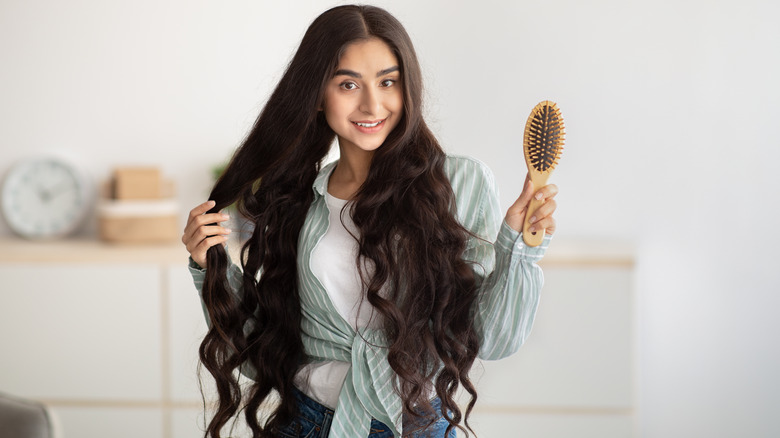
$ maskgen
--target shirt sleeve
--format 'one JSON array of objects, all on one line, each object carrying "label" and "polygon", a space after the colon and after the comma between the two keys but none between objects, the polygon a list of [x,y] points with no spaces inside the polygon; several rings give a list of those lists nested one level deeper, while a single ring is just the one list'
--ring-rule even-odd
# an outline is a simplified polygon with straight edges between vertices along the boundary
[{"label": "shirt sleeve", "polygon": [[539,247],[526,246],[522,238],[522,234],[513,229],[504,221],[498,198],[498,193],[492,172],[482,164],[477,173],[480,177],[472,179],[478,188],[472,188],[470,207],[466,213],[464,226],[476,236],[470,239],[464,258],[472,263],[478,289],[478,296],[474,311],[474,324],[481,343],[478,356],[482,359],[492,360],[506,357],[517,352],[531,331],[539,301],[540,292],[544,281],[542,270],[537,263],[543,256],[552,237],[547,234]]}]

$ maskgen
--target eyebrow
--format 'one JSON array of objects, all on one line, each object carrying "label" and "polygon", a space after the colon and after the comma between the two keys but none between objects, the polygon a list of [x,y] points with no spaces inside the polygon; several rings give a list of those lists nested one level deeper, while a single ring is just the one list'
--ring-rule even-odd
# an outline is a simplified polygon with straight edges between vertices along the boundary
[{"label": "eyebrow", "polygon": [[[347,69],[340,69],[335,72],[334,76],[348,76],[360,79],[363,77],[360,73]],[[399,66],[394,66],[389,68],[381,70],[375,75],[378,77],[394,72],[399,71]]]}]

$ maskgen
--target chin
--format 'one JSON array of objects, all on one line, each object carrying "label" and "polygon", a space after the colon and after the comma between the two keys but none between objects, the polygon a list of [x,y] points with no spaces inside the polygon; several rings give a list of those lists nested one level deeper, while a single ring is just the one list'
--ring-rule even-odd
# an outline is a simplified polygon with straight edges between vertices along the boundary
[{"label": "chin", "polygon": [[353,146],[359,150],[366,152],[371,152],[375,151],[381,147],[385,140],[384,138],[380,141],[376,141],[366,142],[359,143],[354,141],[349,141]]}]

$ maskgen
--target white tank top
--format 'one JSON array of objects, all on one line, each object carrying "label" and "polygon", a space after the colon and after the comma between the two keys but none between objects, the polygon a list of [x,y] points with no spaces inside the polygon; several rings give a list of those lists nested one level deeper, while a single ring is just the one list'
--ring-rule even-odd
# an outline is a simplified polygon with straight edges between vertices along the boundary
[{"label": "white tank top", "polygon": [[[326,192],[325,198],[329,211],[329,227],[313,251],[311,258],[311,270],[324,287],[339,314],[355,329],[364,327],[377,328],[381,326],[378,314],[367,300],[363,300],[364,288],[356,264],[356,259],[358,251],[357,230],[347,208],[342,211],[349,201],[336,198]],[[295,380],[296,386],[309,396],[330,408],[335,408],[341,388],[351,364],[339,361],[324,361],[305,365],[298,373]],[[366,273],[371,274],[370,266]]]}]

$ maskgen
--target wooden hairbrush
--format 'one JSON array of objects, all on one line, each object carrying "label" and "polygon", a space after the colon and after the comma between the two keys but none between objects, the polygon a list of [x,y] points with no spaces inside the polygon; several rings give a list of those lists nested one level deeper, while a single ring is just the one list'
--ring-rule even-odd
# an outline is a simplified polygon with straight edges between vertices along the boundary
[{"label": "wooden hairbrush", "polygon": [[[528,118],[525,128],[523,145],[525,159],[530,177],[536,191],[545,186],[551,173],[557,164],[562,152],[564,143],[564,122],[559,109],[555,103],[550,101],[543,101],[535,106]],[[545,229],[537,229],[533,232],[527,231],[530,226],[529,220],[544,202],[532,198],[527,209],[523,231],[523,237],[526,244],[530,246],[537,246],[541,244],[545,234]]]}]

